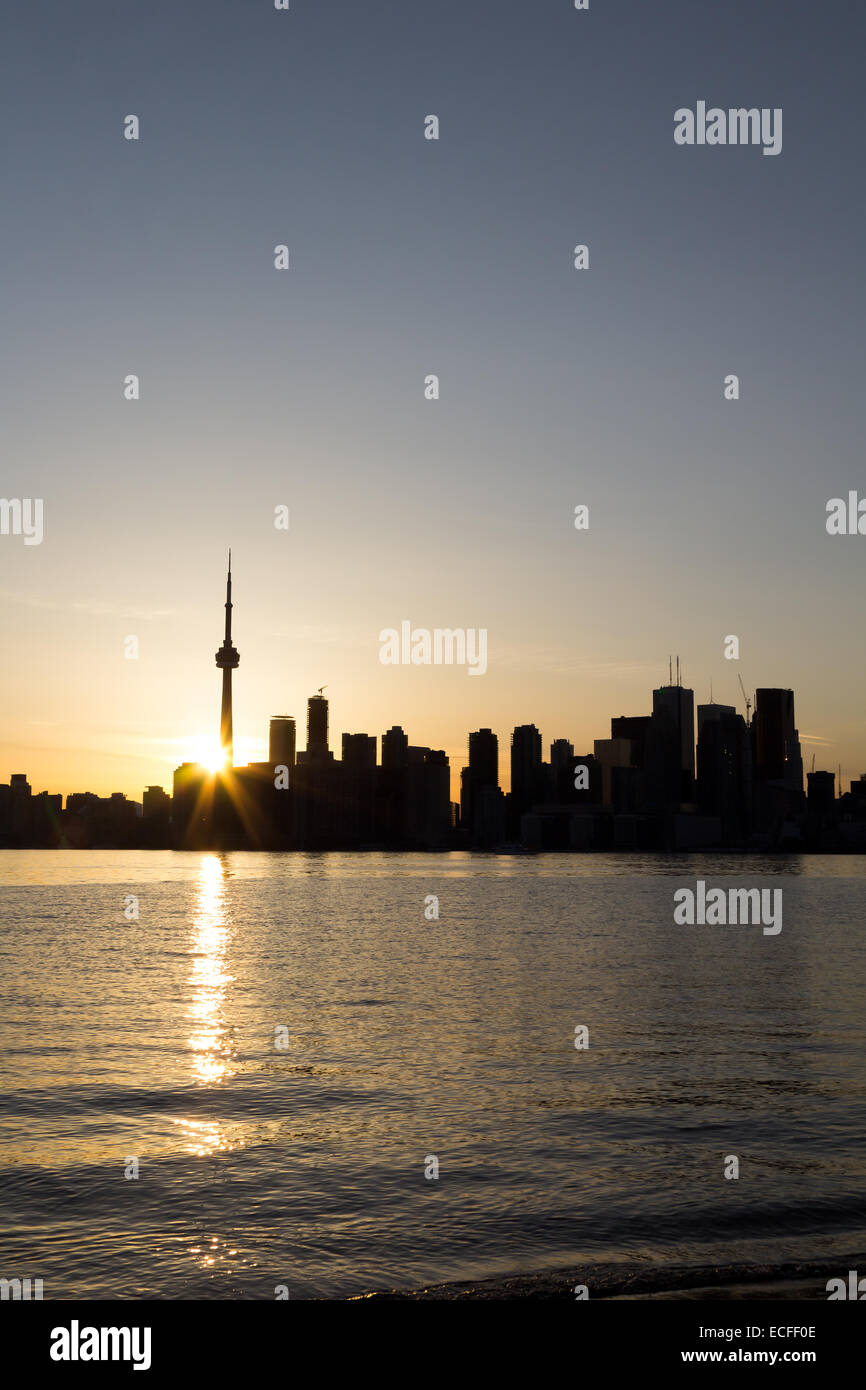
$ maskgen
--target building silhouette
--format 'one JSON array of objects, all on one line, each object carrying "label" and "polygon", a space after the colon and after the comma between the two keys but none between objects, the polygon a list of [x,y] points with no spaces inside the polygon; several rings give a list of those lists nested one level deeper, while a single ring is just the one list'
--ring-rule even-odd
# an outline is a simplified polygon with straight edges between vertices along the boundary
[{"label": "building silhouette", "polygon": [[329,748],[329,704],[322,687],[307,702],[307,749],[297,752],[295,719],[277,714],[268,723],[268,761],[233,767],[232,676],[240,661],[232,640],[232,580],[229,554],[223,643],[215,658],[223,677],[220,734],[225,763],[220,773],[186,761],[174,771],[171,796],[158,786],[147,786],[140,805],[118,792],[105,798],[86,791],[61,795],[34,791],[23,772],[0,785],[0,846],[317,850],[342,849],[509,849],[516,840],[525,848],[554,851],[728,849],[866,852],[866,773],[838,795],[833,772],[812,769],[804,796],[802,758],[791,689],[758,688],[751,723],[730,706],[711,702],[698,706],[696,746],[694,692],[673,679],[652,691],[652,713],[612,717],[609,738],[595,739],[592,753],[577,754],[567,737],[552,740],[549,763],[543,762],[541,732],[533,723],[514,727],[510,747],[511,788],[506,798],[499,784],[499,738],[489,726],[468,734],[468,765],[462,769],[459,808],[451,803],[451,774],[446,751],[411,742],[401,725],[392,725],[381,737],[381,761],[377,763],[377,738],[366,733],[343,732],[340,760]]},{"label": "building silhouette", "polygon": [[293,717],[285,715],[271,717],[269,724],[269,738],[268,761],[273,769],[284,765],[289,771],[289,780],[296,761],[296,723]]},{"label": "building silhouette", "polygon": [[381,743],[382,753],[382,767],[388,770],[392,770],[408,766],[408,737],[400,726],[393,726],[387,732],[382,735]]},{"label": "building silhouette", "polygon": [[229,549],[225,610],[225,627],[223,643],[215,655],[216,666],[222,671],[222,693],[220,723],[220,744],[229,768],[233,765],[232,673],[239,665],[239,653],[233,645],[231,633],[232,610],[231,589],[231,552]]}]

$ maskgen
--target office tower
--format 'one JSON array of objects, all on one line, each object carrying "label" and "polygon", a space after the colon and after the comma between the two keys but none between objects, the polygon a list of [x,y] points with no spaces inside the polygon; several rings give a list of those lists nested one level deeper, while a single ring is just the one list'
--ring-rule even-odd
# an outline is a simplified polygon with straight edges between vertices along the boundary
[{"label": "office tower", "polygon": [[550,767],[555,774],[563,770],[570,772],[573,768],[574,758],[574,748],[572,743],[566,739],[562,738],[553,741],[550,746]]},{"label": "office tower", "polygon": [[575,761],[573,744],[568,739],[560,738],[550,744],[550,796],[554,802],[562,803],[573,800],[574,790],[574,773]]},{"label": "office tower", "polygon": [[474,838],[477,828],[475,822],[479,796],[484,787],[498,787],[498,738],[488,727],[470,733],[468,743],[468,767],[461,773],[461,822]]},{"label": "office tower", "polygon": [[25,773],[11,774],[10,781],[10,795],[9,799],[11,827],[12,834],[18,836],[26,836],[30,826],[30,808],[32,789]]},{"label": "office tower", "polygon": [[376,767],[376,738],[362,733],[357,734],[346,733],[342,734],[342,762],[345,767],[361,770],[365,769],[369,770]]},{"label": "office tower", "polygon": [[400,726],[393,726],[390,730],[383,734],[381,740],[381,764],[384,769],[394,770],[408,766],[409,757],[408,752],[408,737]]},{"label": "office tower", "polygon": [[172,799],[161,786],[149,786],[143,791],[142,802],[142,813],[140,833],[140,844],[146,848],[166,848],[170,842],[170,834]]},{"label": "office tower", "polygon": [[284,766],[290,769],[294,767],[296,758],[296,723],[294,717],[282,715],[272,717],[269,723],[269,746],[268,763],[272,769],[279,766]]},{"label": "office tower", "polygon": [[704,726],[707,722],[720,720],[737,715],[736,707],[710,702],[710,703],[697,706],[697,738],[699,743]]},{"label": "office tower", "polygon": [[631,742],[631,764],[637,768],[643,768],[645,763],[645,753],[647,737],[651,721],[651,716],[625,716],[611,717],[611,739],[625,738]]},{"label": "office tower", "polygon": [[488,727],[470,733],[468,741],[469,761],[469,768],[478,787],[498,785],[498,738]]},{"label": "office tower", "polygon": [[533,725],[515,726],[512,734],[511,753],[511,792],[517,803],[522,809],[526,809],[539,794],[542,775],[542,747],[540,731]]},{"label": "office tower", "polygon": [[225,631],[223,644],[216,654],[215,659],[217,667],[222,670],[222,694],[220,728],[220,744],[228,767],[233,767],[232,671],[239,666],[239,653],[232,644],[231,627],[232,604],[231,597],[231,551],[229,551],[225,611]]},{"label": "office tower", "polygon": [[659,716],[668,720],[675,733],[682,779],[681,801],[690,801],[693,791],[695,762],[694,692],[676,683],[653,691],[653,717]]},{"label": "office tower", "polygon": [[212,820],[214,805],[214,781],[199,763],[184,762],[174,771],[171,819],[173,844],[180,848],[209,847],[212,842],[213,827]]},{"label": "office tower", "polygon": [[796,756],[798,752],[797,732],[795,726],[793,690],[765,688],[757,690],[754,723],[755,753],[755,769],[757,778],[762,781],[781,781],[785,779],[787,756]]},{"label": "office tower", "polygon": [[816,806],[823,808],[832,808],[835,800],[835,774],[828,771],[817,771],[807,774],[807,794],[808,804],[810,809]]},{"label": "office tower", "polygon": [[308,759],[328,759],[329,752],[328,743],[328,699],[322,695],[322,686],[318,693],[308,699],[307,736],[307,745],[306,750]]},{"label": "office tower", "polygon": [[171,805],[171,799],[161,786],[148,786],[144,791],[142,801],[142,815],[143,819],[162,816],[169,817]]},{"label": "office tower", "polygon": [[449,761],[444,751],[412,746],[409,750],[409,761],[405,769],[391,771],[385,775],[395,780],[405,789],[403,834],[408,843],[420,847],[438,847],[446,842],[450,829],[450,772]]},{"label": "office tower", "polygon": [[786,760],[784,781],[787,788],[802,799],[803,793],[803,767],[801,749],[798,732],[795,728],[793,737],[786,742]]},{"label": "office tower", "polygon": [[697,747],[697,775],[696,798],[701,813],[720,818],[722,839],[726,844],[741,844],[747,839],[751,824],[752,786],[752,765],[751,742],[745,720],[731,707],[710,705],[698,707],[699,733]]},{"label": "office tower", "polygon": [[629,738],[612,738],[594,741],[594,757],[602,771],[602,804],[609,809],[614,806],[614,769],[631,768],[632,745]]}]

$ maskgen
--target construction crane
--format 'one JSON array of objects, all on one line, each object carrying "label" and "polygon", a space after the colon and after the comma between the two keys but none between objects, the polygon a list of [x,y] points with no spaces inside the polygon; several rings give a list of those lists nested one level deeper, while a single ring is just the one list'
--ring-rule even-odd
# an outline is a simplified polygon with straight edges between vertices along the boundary
[{"label": "construction crane", "polygon": [[324,685],[323,686],[318,688],[318,695],[321,697],[324,690],[328,686]]},{"label": "construction crane", "polygon": [[745,703],[746,709],[746,721],[747,727],[750,726],[750,720],[751,702],[747,696],[741,677],[738,672],[738,679]]}]

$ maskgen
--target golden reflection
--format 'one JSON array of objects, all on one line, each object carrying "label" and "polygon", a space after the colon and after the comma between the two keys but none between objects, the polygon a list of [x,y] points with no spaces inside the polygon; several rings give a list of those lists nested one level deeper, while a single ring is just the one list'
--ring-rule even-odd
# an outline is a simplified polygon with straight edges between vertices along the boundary
[{"label": "golden reflection", "polygon": [[[233,977],[228,970],[228,953],[231,937],[230,911],[225,883],[227,868],[225,858],[214,854],[206,854],[201,857],[190,947],[192,999],[189,1016],[194,1027],[187,1043],[193,1054],[193,1071],[196,1082],[207,1085],[218,1083],[227,1073],[232,1052],[231,1031],[227,1026],[225,1016],[226,994]],[[210,1120],[181,1120],[180,1125],[187,1132],[189,1152],[203,1157],[230,1146],[219,1122]]]}]

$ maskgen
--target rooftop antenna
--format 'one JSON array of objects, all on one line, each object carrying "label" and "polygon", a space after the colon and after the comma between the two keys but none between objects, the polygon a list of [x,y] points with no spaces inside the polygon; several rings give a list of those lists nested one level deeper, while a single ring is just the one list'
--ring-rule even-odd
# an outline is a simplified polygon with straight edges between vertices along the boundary
[{"label": "rooftop antenna", "polygon": [[673,685],[672,664],[672,659],[669,655],[669,685]]},{"label": "rooftop antenna", "polygon": [[680,659],[678,655],[676,660],[677,664],[677,684],[678,688],[681,684],[680,667]]},{"label": "rooftop antenna", "polygon": [[711,677],[710,686],[710,704],[713,705],[713,694],[712,679]]},{"label": "rooftop antenna", "polygon": [[746,721],[747,727],[750,727],[750,720],[751,702],[747,696],[741,677],[738,673],[738,679],[745,703],[746,709]]}]

